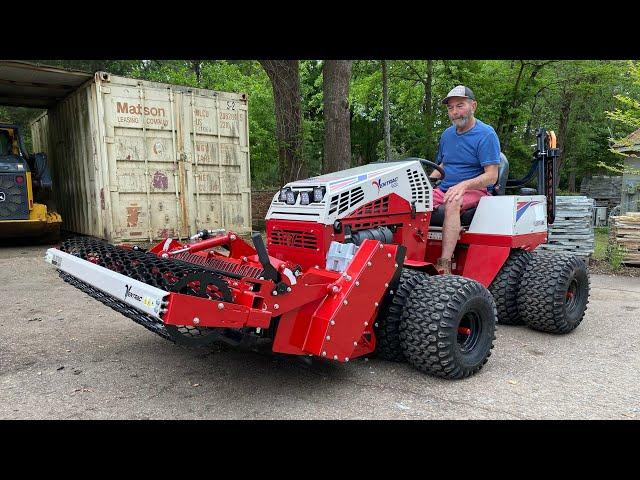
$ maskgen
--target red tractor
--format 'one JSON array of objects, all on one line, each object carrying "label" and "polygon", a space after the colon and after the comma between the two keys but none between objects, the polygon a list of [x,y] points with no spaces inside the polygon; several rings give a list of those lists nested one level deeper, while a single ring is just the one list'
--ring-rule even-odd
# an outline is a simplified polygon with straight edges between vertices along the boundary
[{"label": "red tractor", "polygon": [[[287,184],[274,197],[266,218],[266,247],[260,233],[252,234],[252,246],[233,233],[201,231],[185,243],[168,238],[147,251],[135,246],[113,246],[95,239],[78,237],[63,242],[59,249],[49,249],[45,259],[57,267],[63,279],[145,327],[176,343],[201,346],[220,341],[252,349],[264,345],[278,353],[318,357],[343,362],[374,353],[385,359],[408,362],[423,372],[446,378],[463,378],[478,372],[489,358],[495,337],[496,323],[518,324],[553,333],[569,333],[582,321],[588,301],[589,279],[583,260],[566,254],[532,251],[547,239],[547,224],[553,222],[555,203],[555,162],[558,154],[553,133],[538,128],[538,143],[530,173],[523,180],[508,180],[508,161],[502,156],[499,178],[491,196],[483,197],[477,207],[462,214],[462,229],[454,256],[453,275],[439,275],[434,265],[440,254],[443,212],[432,208],[432,184],[423,167],[442,169],[431,161],[413,158],[387,163],[375,163]],[[524,186],[538,173],[538,190],[522,188],[518,195],[504,196],[505,188]]]}]

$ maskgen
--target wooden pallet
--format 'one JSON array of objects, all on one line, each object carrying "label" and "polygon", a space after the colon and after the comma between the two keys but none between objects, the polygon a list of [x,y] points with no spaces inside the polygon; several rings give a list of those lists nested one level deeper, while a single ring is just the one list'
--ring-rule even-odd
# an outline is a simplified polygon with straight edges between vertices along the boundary
[{"label": "wooden pallet", "polygon": [[625,249],[625,253],[622,261],[626,264],[636,265],[640,265],[640,212],[630,212],[624,215],[611,217],[611,221],[610,240]]}]

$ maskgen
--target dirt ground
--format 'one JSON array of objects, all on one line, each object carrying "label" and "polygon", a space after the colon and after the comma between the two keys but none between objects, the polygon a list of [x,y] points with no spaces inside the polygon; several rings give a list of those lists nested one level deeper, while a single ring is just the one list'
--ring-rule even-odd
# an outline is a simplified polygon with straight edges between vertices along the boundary
[{"label": "dirt ground", "polygon": [[590,304],[581,327],[565,336],[548,335],[522,327],[499,326],[493,355],[479,374],[463,381],[447,381],[427,376],[406,365],[370,358],[339,364],[316,361],[309,367],[295,358],[240,352],[229,348],[191,349],[173,345],[63,282],[52,267],[43,261],[45,247],[0,247],[0,306],[0,419],[640,419],[640,387],[637,380],[640,367],[640,278],[592,274]]},{"label": "dirt ground", "polygon": [[588,266],[591,273],[615,276],[630,277],[640,277],[640,266],[622,264],[618,269],[614,270],[607,260],[599,260],[591,259]]}]

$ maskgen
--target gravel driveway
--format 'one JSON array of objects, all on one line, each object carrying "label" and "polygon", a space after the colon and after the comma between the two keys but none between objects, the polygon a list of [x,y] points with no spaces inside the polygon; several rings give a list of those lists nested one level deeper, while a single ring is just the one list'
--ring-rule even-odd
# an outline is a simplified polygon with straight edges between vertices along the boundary
[{"label": "gravel driveway", "polygon": [[374,359],[358,359],[344,365],[318,361],[309,366],[296,359],[241,352],[228,348],[190,349],[173,345],[63,282],[43,259],[46,247],[0,247],[0,270],[4,279],[0,286],[0,418],[7,419],[636,419],[640,418],[640,390],[637,373],[640,369],[640,278],[592,275],[590,304],[581,327],[569,335],[555,336],[520,327],[500,326],[492,357],[478,375],[462,381],[446,381],[424,375],[405,364],[396,364]]}]

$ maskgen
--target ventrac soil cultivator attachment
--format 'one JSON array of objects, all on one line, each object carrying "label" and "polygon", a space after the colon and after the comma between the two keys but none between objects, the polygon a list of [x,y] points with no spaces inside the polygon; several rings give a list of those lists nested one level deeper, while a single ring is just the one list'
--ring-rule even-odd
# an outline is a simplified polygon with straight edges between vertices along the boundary
[{"label": "ventrac soil cultivator attachment", "polygon": [[[267,246],[259,234],[252,234],[253,246],[232,233],[201,231],[186,244],[168,238],[147,251],[132,246],[114,246],[90,238],[74,238],[47,252],[47,260],[58,268],[63,279],[152,331],[177,343],[196,345],[224,342],[253,348],[266,343],[274,352],[317,357],[343,362],[375,352],[385,359],[409,362],[423,372],[447,378],[464,378],[480,370],[491,354],[497,321],[509,324],[524,323],[533,328],[554,333],[567,333],[581,322],[587,305],[589,282],[583,261],[570,255],[531,251],[546,240],[548,219],[553,220],[556,148],[554,135],[538,129],[538,147],[527,179],[507,183],[508,165],[504,155],[494,195],[482,198],[477,208],[462,214],[462,228],[453,261],[454,275],[440,275],[434,266],[441,250],[443,212],[432,209],[432,184],[426,173],[440,167],[426,160],[413,158],[389,163],[376,163],[288,184],[274,196],[266,218]],[[504,196],[506,186],[521,187],[538,172],[538,189],[522,189],[518,195]]]}]

